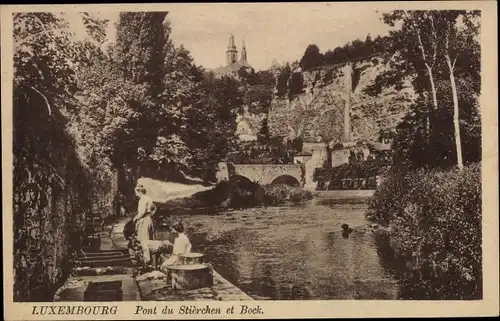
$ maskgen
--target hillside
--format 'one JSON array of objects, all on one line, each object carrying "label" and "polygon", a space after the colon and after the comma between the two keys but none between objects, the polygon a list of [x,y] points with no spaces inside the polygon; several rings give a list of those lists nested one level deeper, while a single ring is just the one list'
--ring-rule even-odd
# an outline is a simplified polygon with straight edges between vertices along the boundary
[{"label": "hillside", "polygon": [[[298,80],[302,88],[298,94],[279,96],[275,95],[272,101],[268,116],[269,131],[272,136],[283,136],[291,138],[301,136],[304,140],[309,142],[328,141],[341,142],[344,136],[344,110],[347,94],[351,88],[351,128],[353,140],[376,140],[380,130],[393,130],[407,110],[415,95],[409,79],[398,91],[394,87],[388,88],[381,88],[381,92],[375,97],[367,95],[364,91],[375,79],[381,72],[389,68],[387,63],[383,63],[381,58],[374,57],[349,64],[344,64],[325,66],[306,71],[295,71],[295,76],[290,77]],[[288,87],[298,87],[291,84],[289,79]]]}]

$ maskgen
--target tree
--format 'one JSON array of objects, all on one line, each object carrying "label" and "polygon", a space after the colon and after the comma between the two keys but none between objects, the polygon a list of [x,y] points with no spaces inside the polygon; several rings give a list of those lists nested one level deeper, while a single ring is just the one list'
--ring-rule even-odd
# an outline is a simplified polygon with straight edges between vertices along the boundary
[{"label": "tree", "polygon": [[164,65],[165,57],[165,49],[167,37],[165,35],[167,29],[163,23],[167,15],[167,12],[126,12],[121,14],[117,26],[117,37],[116,54],[117,62],[123,71],[126,78],[138,83],[145,83],[149,86],[148,93],[153,97],[158,96],[162,91],[161,82],[165,74],[165,69]]},{"label": "tree", "polygon": [[[407,60],[413,67],[418,72],[426,74],[428,81],[428,86],[423,84],[417,90],[427,89],[430,85],[433,109],[429,111],[428,129],[433,126],[433,114],[438,108],[437,92],[436,88],[434,71],[436,66],[440,44],[437,38],[436,25],[435,27],[433,12],[425,11],[410,11],[396,10],[383,16],[384,22],[393,28],[396,23],[401,23],[401,28],[390,33],[395,45],[396,52],[400,54],[402,58]],[[421,69],[425,67],[425,72]]]},{"label": "tree", "polygon": [[310,44],[306,49],[304,54],[299,63],[300,67],[304,70],[308,70],[317,67],[323,63],[324,58],[322,54],[321,54],[318,46],[314,44]]},{"label": "tree", "polygon": [[75,98],[77,87],[76,78],[93,55],[99,55],[99,44],[103,38],[106,22],[93,18],[87,13],[78,14],[86,29],[82,40],[75,36],[65,15],[47,12],[31,13],[14,13],[13,18],[13,57],[14,67],[13,90],[13,181],[14,265],[14,301],[44,301],[65,273],[69,272],[64,264],[69,252],[70,235],[82,212],[90,210],[91,193],[93,186],[88,175],[88,169],[83,166],[70,125],[70,113],[78,108],[78,102]]},{"label": "tree", "polygon": [[248,108],[248,112],[258,114],[267,113],[267,112],[272,100],[273,91],[275,86],[275,82],[273,74],[268,71],[260,71],[256,73],[252,71],[250,74],[241,72],[240,79],[243,84],[244,92],[243,102]]},{"label": "tree", "polygon": [[203,169],[205,177],[214,179],[218,163],[224,159],[228,154],[236,148],[236,139],[235,135],[236,129],[236,116],[238,112],[241,112],[243,104],[243,94],[240,90],[240,85],[235,79],[228,77],[224,77],[220,79],[216,79],[213,83],[209,83],[209,86],[205,92],[208,97],[208,103],[205,108],[208,108],[208,114],[202,122],[205,127],[204,130],[208,148],[205,149],[205,160],[195,157],[199,164],[199,167]]},{"label": "tree", "polygon": [[[455,150],[455,161],[459,168],[463,166],[461,146],[463,140],[470,139],[461,137],[461,129],[459,111],[460,103],[456,76],[460,75],[460,83],[466,83],[465,78],[470,84],[468,91],[473,101],[478,94],[480,85],[480,78],[476,75],[479,69],[479,47],[477,43],[477,28],[470,23],[459,24],[459,20],[473,21],[467,18],[468,14],[464,11],[443,10],[437,11],[401,11],[397,10],[384,15],[384,21],[391,26],[399,26],[390,32],[392,43],[390,47],[390,61],[392,68],[378,77],[373,85],[380,88],[389,85],[397,85],[407,78],[412,77],[415,90],[421,97],[418,102],[419,117],[424,117],[425,132],[419,132],[419,136],[423,143],[416,144],[421,147],[425,145],[428,160],[425,165],[433,167],[448,164],[450,147]],[[448,135],[454,135],[454,146],[449,146]],[[453,117],[449,117],[449,105],[453,106]],[[473,50],[468,49],[461,43],[467,43]],[[422,113],[423,106],[428,106],[427,111]],[[453,125],[453,130],[449,129],[448,122]],[[459,33],[460,25],[464,26]],[[469,63],[464,61],[469,58]]]},{"label": "tree", "polygon": [[[459,105],[456,81],[455,80],[455,66],[460,55],[470,50],[469,48],[477,50],[477,45],[474,49],[474,43],[477,43],[478,31],[478,25],[474,23],[474,18],[478,16],[478,12],[468,13],[464,11],[450,11],[444,13],[445,17],[441,17],[445,20],[444,35],[444,55],[448,69],[452,92],[454,110],[453,114],[454,134],[456,147],[457,161],[457,165],[460,170],[463,169],[462,149],[459,119]],[[457,24],[457,18],[462,18],[465,28],[460,28]],[[475,52],[476,57],[479,52]]]},{"label": "tree", "polygon": [[303,146],[303,141],[301,137],[297,137],[290,141],[290,147],[295,153],[299,153],[302,152]]},{"label": "tree", "polygon": [[278,73],[276,83],[276,91],[277,89],[276,96],[279,97],[284,97],[288,92],[288,84],[292,71],[292,70],[288,62],[285,66],[281,67]]},{"label": "tree", "polygon": [[303,76],[301,72],[293,72],[291,75],[289,82],[289,88],[288,92],[289,100],[293,100],[291,99],[296,95],[303,93],[303,87],[304,89],[303,80]]},{"label": "tree", "polygon": [[256,76],[258,80],[257,84],[259,84],[270,88],[274,88],[275,84],[273,73],[267,70],[261,70],[263,71],[258,71],[256,74]]},{"label": "tree", "polygon": [[363,54],[364,56],[368,56],[374,53],[375,51],[375,49],[373,41],[370,35],[368,34],[365,39],[363,46],[364,47]]},{"label": "tree", "polygon": [[258,134],[257,135],[257,140],[259,144],[265,145],[269,145],[270,141],[270,136],[268,127],[267,118],[264,118],[262,121],[261,127]]},{"label": "tree", "polygon": [[364,41],[357,39],[350,43],[348,43],[341,47],[337,47],[332,50],[327,50],[324,55],[324,64],[330,65],[341,64],[345,63],[349,61],[360,60],[368,58],[373,54],[384,55],[387,49],[387,37],[381,38],[383,37],[377,36],[374,41],[369,34]]},{"label": "tree", "polygon": [[[161,179],[183,180],[186,175],[209,179],[216,170],[217,163],[223,159],[234,143],[235,117],[236,110],[241,110],[242,96],[239,90],[240,84],[232,79],[215,79],[205,74],[203,69],[195,65],[190,53],[182,46],[175,47],[170,38],[170,23],[163,21],[164,15],[149,18],[142,13],[124,13],[118,25],[118,36],[116,45],[112,47],[110,59],[96,60],[81,77],[82,97],[91,96],[83,102],[85,112],[81,112],[82,119],[87,118],[87,123],[96,124],[86,137],[93,140],[89,148],[92,152],[103,150],[102,157],[109,157],[114,166],[124,172],[140,170],[140,174]],[[159,58],[149,53],[160,50],[164,61],[154,70]],[[136,38],[140,40],[128,41]]]},{"label": "tree", "polygon": [[268,109],[271,104],[272,98],[272,88],[265,85],[254,85],[249,87],[245,90],[244,97],[244,104],[248,106],[248,112],[258,114],[261,113],[267,113]]},{"label": "tree", "polygon": [[163,23],[168,12],[121,12],[117,26],[117,33],[116,44],[113,51],[114,55],[113,59],[116,63],[124,78],[138,85],[142,90],[142,94],[127,102],[135,113],[135,117],[128,118],[125,128],[117,135],[114,159],[117,166],[131,167],[134,171],[139,170],[153,150],[157,142],[157,136],[158,121],[164,121],[166,117],[162,97],[164,90],[164,79],[166,71],[165,62],[167,39],[166,33],[168,29]]}]

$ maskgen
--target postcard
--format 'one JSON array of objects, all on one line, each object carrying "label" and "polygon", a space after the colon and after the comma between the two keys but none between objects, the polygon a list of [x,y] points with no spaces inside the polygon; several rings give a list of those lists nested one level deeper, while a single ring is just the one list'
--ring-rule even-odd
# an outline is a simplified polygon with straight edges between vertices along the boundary
[{"label": "postcard", "polygon": [[495,1],[403,2],[372,2],[115,4],[2,6],[2,155],[4,290],[5,320],[227,319],[369,317],[419,317],[499,315],[498,199],[497,10]]}]

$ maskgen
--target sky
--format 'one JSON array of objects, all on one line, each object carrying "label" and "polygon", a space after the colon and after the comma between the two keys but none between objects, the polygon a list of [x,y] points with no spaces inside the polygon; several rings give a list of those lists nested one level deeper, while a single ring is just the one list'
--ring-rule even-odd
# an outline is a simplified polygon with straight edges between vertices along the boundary
[{"label": "sky", "polygon": [[[168,18],[171,23],[173,41],[177,45],[182,45],[191,52],[196,64],[209,68],[214,68],[225,64],[225,56],[230,34],[234,35],[236,44],[240,54],[243,38],[246,45],[249,63],[257,70],[268,69],[274,59],[281,62],[300,60],[308,44],[316,44],[323,52],[359,38],[364,40],[369,33],[374,38],[378,35],[387,35],[389,28],[380,20],[381,14],[373,10],[373,3],[246,3],[184,4],[165,4],[163,10],[169,11]],[[114,23],[118,20],[119,12],[99,12],[99,16],[109,19],[108,38],[113,40],[115,36]]]}]

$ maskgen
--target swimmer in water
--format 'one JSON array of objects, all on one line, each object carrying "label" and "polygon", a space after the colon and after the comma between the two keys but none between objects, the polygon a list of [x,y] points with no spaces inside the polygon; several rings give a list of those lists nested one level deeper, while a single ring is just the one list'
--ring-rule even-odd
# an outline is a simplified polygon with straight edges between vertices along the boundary
[{"label": "swimmer in water", "polygon": [[348,226],[350,225],[346,224],[342,224],[341,229],[342,227],[342,235],[344,238],[348,238],[349,236],[353,231],[353,229]]},{"label": "swimmer in water", "polygon": [[348,224],[342,224],[341,229],[342,227],[342,235],[344,238],[348,238],[350,234],[354,232],[354,233],[359,234],[364,234],[373,230],[374,228],[371,226],[362,226],[355,229],[351,228],[350,228]]}]

